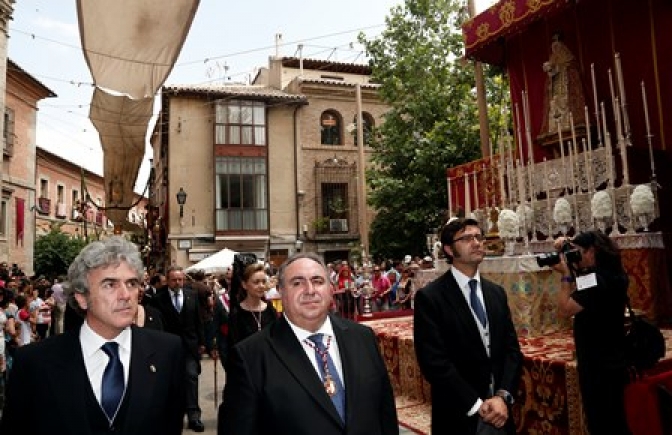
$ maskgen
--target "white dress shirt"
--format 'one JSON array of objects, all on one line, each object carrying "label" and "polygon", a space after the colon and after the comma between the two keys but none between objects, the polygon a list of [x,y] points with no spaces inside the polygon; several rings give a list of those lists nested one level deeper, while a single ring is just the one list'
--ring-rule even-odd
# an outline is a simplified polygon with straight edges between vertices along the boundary
[{"label": "white dress shirt", "polygon": [[328,350],[329,354],[333,361],[344,388],[346,388],[345,381],[343,376],[342,363],[337,342],[329,316],[327,317],[324,323],[317,331],[313,332],[308,331],[299,327],[294,324],[285,316],[285,318],[289,324],[295,335],[301,344],[309,360],[320,378],[322,377],[322,375],[315,356],[315,351],[313,347],[306,343],[307,338],[314,334],[320,333],[324,334],[324,341],[327,337],[331,337],[330,345]]},{"label": "white dress shirt", "polygon": [[179,310],[180,312],[183,307],[184,303],[184,296],[181,288],[176,290],[170,289],[169,292],[171,298],[171,302],[172,302],[176,310],[177,310],[177,306],[175,304],[175,296],[177,293],[177,298],[179,302]]},{"label": "white dress shirt", "polygon": [[[472,279],[476,279],[478,283],[477,288],[477,297],[479,298],[487,317],[487,312],[483,296],[481,284],[480,272],[477,270],[476,274],[470,278],[453,266],[450,270],[453,275],[469,307],[471,308],[470,297],[471,290],[469,286],[469,281]],[[473,309],[470,309],[472,315],[479,330],[482,342],[489,357],[490,354],[490,341],[489,330],[490,322],[484,327],[478,319]],[[480,397],[468,412],[467,415],[471,416],[477,413],[483,403]]]},{"label": "white dress shirt", "polygon": [[[487,318],[487,311],[483,295],[480,278],[480,273],[477,271],[475,275],[471,278],[465,275],[454,267],[451,268],[451,272],[455,278],[468,306],[471,308],[470,297],[471,290],[469,286],[469,280],[474,279],[478,281],[477,289],[477,296],[483,307],[484,312]],[[472,307],[471,312],[479,331],[484,346],[489,357],[490,354],[490,341],[489,330],[490,322],[487,322],[486,326],[482,325]]]},{"label": "white dress shirt", "polygon": [[80,343],[87,373],[96,398],[100,404],[101,398],[101,392],[103,373],[109,361],[109,356],[100,348],[103,344],[109,341],[114,341],[118,343],[119,355],[121,361],[123,365],[125,386],[128,384],[132,335],[129,327],[125,329],[113,340],[106,340],[91,329],[85,320],[80,330]]}]

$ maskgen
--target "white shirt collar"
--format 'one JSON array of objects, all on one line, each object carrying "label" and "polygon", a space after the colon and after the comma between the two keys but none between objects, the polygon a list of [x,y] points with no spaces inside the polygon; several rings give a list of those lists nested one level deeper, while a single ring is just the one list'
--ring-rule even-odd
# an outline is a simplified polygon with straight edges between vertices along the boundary
[{"label": "white shirt collar", "polygon": [[285,314],[285,318],[299,341],[303,343],[304,340],[313,335],[319,333],[335,338],[332,325],[329,317],[327,316],[323,324],[318,330],[314,332],[308,331],[292,323]]},{"label": "white shirt collar", "polygon": [[456,280],[458,285],[460,289],[464,290],[469,288],[468,284],[471,279],[476,279],[480,283],[481,279],[480,277],[480,273],[478,269],[473,277],[469,277],[467,276],[456,268],[451,266],[450,270]]},{"label": "white shirt collar", "polygon": [[109,341],[114,341],[118,343],[119,347],[126,351],[130,355],[131,343],[131,330],[130,326],[126,328],[116,337],[112,340],[108,340],[100,336],[88,325],[88,321],[85,320],[80,330],[80,341],[84,358],[86,359],[92,356],[95,352],[99,351],[103,344]]}]

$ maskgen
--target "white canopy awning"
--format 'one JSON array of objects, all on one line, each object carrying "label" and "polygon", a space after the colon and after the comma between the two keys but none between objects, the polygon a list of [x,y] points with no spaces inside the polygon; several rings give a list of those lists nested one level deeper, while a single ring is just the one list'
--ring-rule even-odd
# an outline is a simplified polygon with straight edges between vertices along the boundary
[{"label": "white canopy awning", "polygon": [[199,0],[124,0],[104,1],[78,0],[77,5],[80,34],[84,54],[96,86],[126,94],[133,98],[142,98],[154,96],[166,79],[173,67],[185,40],[199,4]]},{"label": "white canopy awning", "polygon": [[225,248],[220,251],[187,268],[186,271],[202,270],[206,273],[224,273],[226,269],[232,266],[236,252],[227,248]]}]

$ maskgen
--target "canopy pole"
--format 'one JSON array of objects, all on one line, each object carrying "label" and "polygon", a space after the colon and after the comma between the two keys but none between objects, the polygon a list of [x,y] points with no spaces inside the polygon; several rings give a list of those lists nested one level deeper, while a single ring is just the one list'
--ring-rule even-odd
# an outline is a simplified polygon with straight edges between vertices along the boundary
[{"label": "canopy pole", "polygon": [[[487,106],[487,102],[485,92],[484,79],[482,63],[475,60],[474,63],[475,81],[479,119],[480,135],[481,149],[483,157],[490,156],[490,150],[489,143],[490,139]],[[475,9],[474,0],[468,0],[469,15],[472,19],[476,14]]]}]

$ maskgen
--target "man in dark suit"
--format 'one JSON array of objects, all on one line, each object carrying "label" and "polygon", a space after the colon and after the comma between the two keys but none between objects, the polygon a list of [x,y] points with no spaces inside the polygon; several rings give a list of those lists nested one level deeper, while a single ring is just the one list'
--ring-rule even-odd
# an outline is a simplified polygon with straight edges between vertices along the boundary
[{"label": "man in dark suit", "polygon": [[201,420],[201,409],[198,402],[199,395],[198,390],[199,382],[198,378],[201,371],[200,359],[205,349],[204,331],[199,310],[198,295],[190,288],[185,285],[185,274],[182,268],[177,266],[171,266],[166,273],[167,281],[167,287],[159,289],[152,301],[162,314],[164,331],[177,335],[182,338],[184,360],[186,365],[186,376],[184,380],[186,393],[186,412],[188,420],[188,428],[196,432],[203,432],[205,428]]},{"label": "man in dark suit", "polygon": [[156,273],[150,277],[147,285],[144,292],[143,298],[140,302],[144,305],[147,305],[151,303],[152,299],[160,289],[166,286],[167,282],[165,275],[158,273]]},{"label": "man in dark suit", "polygon": [[370,328],[328,314],[332,299],[331,287],[325,264],[313,253],[299,253],[290,257],[279,269],[278,286],[282,299],[284,314],[277,322],[236,345],[229,357],[229,367],[223,402],[219,408],[218,435],[337,435],[352,434],[383,435],[399,433],[393,394],[386,368],[379,351],[375,336]]},{"label": "man in dark suit", "polygon": [[1,434],[67,434],[78,435],[116,432],[126,434],[180,434],[182,430],[183,392],[184,363],[181,359],[181,344],[179,339],[161,332],[138,328],[132,325],[136,316],[143,266],[138,249],[120,236],[87,244],[69,267],[69,286],[65,288],[69,304],[85,317],[83,324],[78,328],[17,350],[7,392],[7,401],[0,427]]},{"label": "man in dark suit", "polygon": [[457,218],[448,223],[441,232],[441,242],[448,261],[453,266],[446,273],[417,292],[415,296],[414,329],[415,350],[421,371],[431,386],[432,398],[432,433],[472,435],[478,431],[501,429],[504,433],[515,434],[511,409],[518,387],[522,366],[522,356],[507,301],[507,297],[503,288],[481,277],[478,268],[484,257],[483,235],[476,220]]}]

